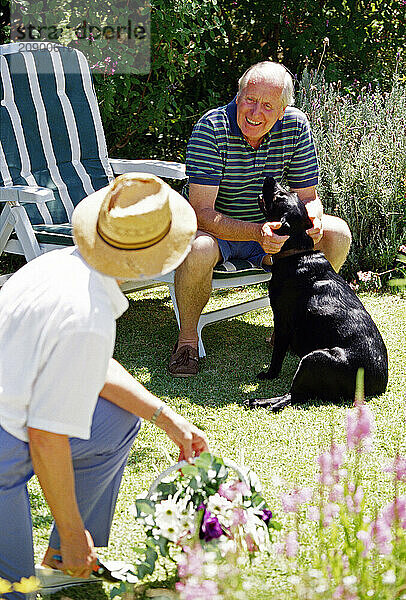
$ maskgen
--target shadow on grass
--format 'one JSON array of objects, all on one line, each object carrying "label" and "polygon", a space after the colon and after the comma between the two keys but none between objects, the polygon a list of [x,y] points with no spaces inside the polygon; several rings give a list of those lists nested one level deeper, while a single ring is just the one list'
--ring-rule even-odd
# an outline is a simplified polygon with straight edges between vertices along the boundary
[{"label": "shadow on grass", "polygon": [[[299,361],[298,357],[291,354],[286,355],[281,374],[275,381],[260,381],[255,377],[271,360],[272,348],[266,340],[272,328],[265,325],[246,322],[241,317],[211,324],[203,330],[203,339],[208,356],[201,361],[201,368],[198,376],[186,378],[175,378],[169,375],[167,368],[169,357],[177,337],[178,330],[173,310],[168,298],[131,300],[129,309],[119,320],[117,329],[116,358],[129,370],[135,374],[143,373],[147,378],[146,387],[157,396],[171,398],[186,398],[193,403],[206,406],[222,406],[233,403],[245,406],[245,402],[248,398],[271,397],[282,395],[288,391]],[[299,408],[303,409],[328,403],[319,401],[302,404]]]},{"label": "shadow on grass", "polygon": [[246,395],[242,390],[244,386],[253,384],[257,385],[256,376],[271,355],[269,344],[264,340],[269,333],[269,328],[247,323],[237,318],[209,325],[203,330],[203,337],[208,357],[201,361],[201,369],[197,377],[183,378],[173,378],[168,372],[167,367],[170,355],[176,340],[178,331],[173,310],[167,299],[150,299],[146,300],[131,300],[129,309],[118,321],[116,348],[115,356],[129,370],[136,373],[140,370],[146,371],[150,378],[147,384],[148,389],[158,396],[175,397],[187,397],[193,402],[200,404],[222,405],[226,403],[242,403]]}]

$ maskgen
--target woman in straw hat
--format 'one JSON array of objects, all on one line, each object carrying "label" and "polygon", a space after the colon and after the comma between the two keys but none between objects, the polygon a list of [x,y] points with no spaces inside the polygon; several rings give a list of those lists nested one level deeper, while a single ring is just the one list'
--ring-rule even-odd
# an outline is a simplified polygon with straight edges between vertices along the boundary
[{"label": "woman in straw hat", "polygon": [[[166,432],[180,448],[180,457],[188,459],[208,449],[204,434],[148,391],[112,358],[115,336],[115,320],[128,308],[128,301],[119,288],[119,280],[148,278],[171,271],[183,261],[189,250],[196,231],[196,218],[193,210],[184,199],[159,178],[144,174],[126,174],[83,200],[75,209],[73,219],[75,246],[45,254],[24,266],[3,286],[0,295],[0,577],[14,582],[34,574],[31,517],[26,485],[33,473],[37,475],[54,518],[54,523],[43,564],[60,570],[70,577],[88,578],[96,561],[95,547],[107,544],[119,486],[130,448],[140,428],[140,418],[148,419]],[[24,597],[15,592],[5,596],[15,599]]]}]

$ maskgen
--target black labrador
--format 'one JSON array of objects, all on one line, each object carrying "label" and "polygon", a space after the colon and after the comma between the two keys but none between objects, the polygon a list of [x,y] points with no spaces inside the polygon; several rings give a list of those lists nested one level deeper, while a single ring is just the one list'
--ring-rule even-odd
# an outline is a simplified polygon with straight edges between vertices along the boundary
[{"label": "black labrador", "polygon": [[279,375],[288,347],[301,358],[289,392],[280,397],[248,400],[250,408],[269,407],[275,411],[293,403],[300,403],[312,398],[335,402],[341,399],[354,399],[356,375],[359,368],[364,368],[365,388],[366,395],[378,395],[385,391],[388,378],[388,360],[386,347],[375,324],[357,296],[349,286],[334,270],[322,252],[315,251],[313,241],[305,231],[313,226],[304,205],[295,193],[288,192],[272,178],[267,177],[264,182],[262,194],[259,199],[259,205],[267,221],[280,221],[283,225],[276,233],[290,236],[274,259],[269,287],[270,302],[273,311],[275,340],[269,369],[257,375],[261,379],[274,379]]}]

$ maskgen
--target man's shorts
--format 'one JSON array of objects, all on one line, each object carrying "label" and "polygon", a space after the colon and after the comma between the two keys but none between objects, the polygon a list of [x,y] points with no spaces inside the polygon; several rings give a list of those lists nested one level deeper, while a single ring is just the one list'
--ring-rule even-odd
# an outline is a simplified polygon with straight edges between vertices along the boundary
[{"label": "man's shorts", "polygon": [[230,259],[241,259],[249,261],[254,265],[263,269],[269,273],[271,270],[271,265],[262,265],[262,262],[266,254],[261,245],[255,241],[228,241],[216,238],[218,243],[221,254],[224,262]]}]

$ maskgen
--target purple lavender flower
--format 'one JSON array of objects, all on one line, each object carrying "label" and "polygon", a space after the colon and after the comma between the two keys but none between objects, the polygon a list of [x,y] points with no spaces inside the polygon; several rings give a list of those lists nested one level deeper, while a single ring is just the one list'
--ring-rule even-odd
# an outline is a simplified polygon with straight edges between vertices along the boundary
[{"label": "purple lavender flower", "polygon": [[374,420],[372,412],[363,402],[357,402],[355,406],[355,411],[349,411],[347,414],[347,446],[351,449],[356,449],[360,452],[364,450],[369,452],[371,444],[371,436],[374,426]]},{"label": "purple lavender flower", "polygon": [[212,515],[208,510],[204,509],[203,519],[202,520],[200,532],[200,538],[205,540],[207,542],[220,537],[223,533],[221,525],[216,516]]}]

